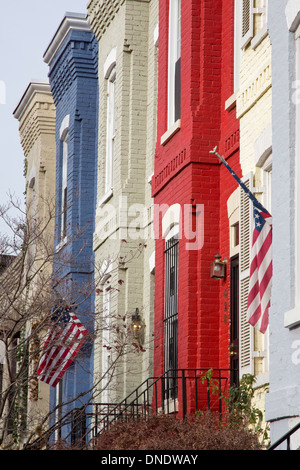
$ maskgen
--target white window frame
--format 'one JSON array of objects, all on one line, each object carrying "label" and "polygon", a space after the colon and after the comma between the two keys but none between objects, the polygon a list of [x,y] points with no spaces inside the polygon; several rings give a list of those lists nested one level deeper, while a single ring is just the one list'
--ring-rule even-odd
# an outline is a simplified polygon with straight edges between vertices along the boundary
[{"label": "white window frame", "polygon": [[175,71],[176,63],[181,56],[181,0],[169,0],[169,28],[168,51],[168,129],[172,127],[175,123]]},{"label": "white window frame", "polygon": [[[268,0],[261,0],[261,7],[254,7],[254,0],[241,0],[241,9],[240,13],[241,23],[241,48],[244,49],[251,41],[251,47],[255,49],[262,40],[266,37],[267,33],[268,2]],[[261,15],[261,24],[259,32],[255,35],[254,26],[254,19],[256,15]],[[243,31],[243,27],[246,23],[249,26],[247,30]]]},{"label": "white window frame", "polygon": [[105,181],[105,193],[107,193],[113,189],[113,170],[114,154],[115,132],[115,94],[116,72],[116,68],[113,66],[107,79],[107,115],[106,138],[106,158]]},{"label": "white window frame", "polygon": [[110,386],[111,378],[111,374],[109,370],[111,363],[111,354],[106,346],[109,346],[111,339],[111,284],[110,286],[112,267],[112,260],[108,259],[103,262],[101,270],[102,274],[101,284],[103,288],[103,298],[102,321],[102,345],[101,364],[102,388],[102,403],[109,403],[111,398],[110,396],[111,392]]},{"label": "white window frame", "polygon": [[272,154],[270,154],[266,159],[262,167],[262,179],[264,191],[263,196],[264,207],[272,214]]},{"label": "white window frame", "polygon": [[241,0],[235,0],[235,18],[234,25],[235,23],[234,36],[234,92],[238,91],[240,83],[240,72],[242,53],[241,45],[241,41],[242,35],[241,29],[242,7]]},{"label": "white window frame", "polygon": [[61,238],[60,243],[66,242],[67,236],[67,199],[67,191],[68,169],[68,162],[69,140],[69,123],[70,117],[68,114],[63,120],[61,125],[60,132],[60,140],[62,143],[62,148],[61,171],[61,202],[60,207],[61,215],[60,238]]}]

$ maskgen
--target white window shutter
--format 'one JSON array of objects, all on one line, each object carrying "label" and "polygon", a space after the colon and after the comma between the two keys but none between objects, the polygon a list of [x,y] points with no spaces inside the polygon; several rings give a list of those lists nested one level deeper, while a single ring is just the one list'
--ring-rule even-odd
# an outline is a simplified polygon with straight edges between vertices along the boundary
[{"label": "white window shutter", "polygon": [[[241,187],[240,190],[240,235],[240,260],[239,267],[240,271],[239,276],[240,281],[239,310],[240,314],[239,323],[239,360],[240,378],[244,374],[254,374],[254,366],[252,358],[253,352],[253,329],[247,321],[247,306],[249,282],[250,270],[250,251],[252,239],[253,219],[252,215],[253,205],[249,198],[245,193]],[[253,174],[249,172],[242,180],[249,190],[253,191]]]},{"label": "white window shutter", "polygon": [[241,26],[241,46],[242,48],[246,47],[249,42],[253,37],[254,31],[254,7],[253,2],[254,4],[254,0],[242,0]]}]

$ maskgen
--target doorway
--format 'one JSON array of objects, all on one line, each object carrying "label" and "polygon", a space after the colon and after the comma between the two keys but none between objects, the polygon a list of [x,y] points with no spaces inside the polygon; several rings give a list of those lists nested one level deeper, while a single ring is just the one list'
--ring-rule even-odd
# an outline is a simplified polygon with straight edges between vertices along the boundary
[{"label": "doorway", "polygon": [[230,368],[231,372],[230,383],[231,386],[239,386],[239,255],[235,255],[237,256],[232,257],[230,261],[230,329]]}]

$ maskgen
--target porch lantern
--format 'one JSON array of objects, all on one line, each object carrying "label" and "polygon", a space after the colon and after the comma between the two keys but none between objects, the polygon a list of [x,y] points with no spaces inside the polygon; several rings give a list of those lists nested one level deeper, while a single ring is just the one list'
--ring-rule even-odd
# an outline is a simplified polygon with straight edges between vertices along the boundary
[{"label": "porch lantern", "polygon": [[221,279],[226,277],[226,266],[227,260],[225,257],[223,261],[221,261],[221,255],[217,254],[216,256],[215,254],[215,260],[211,264],[210,277],[214,279]]},{"label": "porch lantern", "polygon": [[131,329],[133,336],[139,343],[140,345],[143,341],[143,336],[145,325],[139,312],[138,308],[137,307],[134,315],[132,315]]}]

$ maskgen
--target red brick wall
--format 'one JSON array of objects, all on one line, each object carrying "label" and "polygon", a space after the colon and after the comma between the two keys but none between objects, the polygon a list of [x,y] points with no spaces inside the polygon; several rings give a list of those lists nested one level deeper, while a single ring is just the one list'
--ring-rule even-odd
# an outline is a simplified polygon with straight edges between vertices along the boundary
[{"label": "red brick wall", "polygon": [[[160,139],[167,129],[168,4],[168,0],[161,0],[159,10],[159,72],[157,142],[155,160],[155,170],[152,186],[155,205],[180,203],[204,205],[204,243],[201,250],[186,251],[186,240],[182,237],[179,244],[179,349],[178,368],[210,368],[229,367],[229,349],[230,289],[229,276],[223,281],[211,280],[210,275],[210,265],[217,253],[229,259],[229,224],[227,212],[227,199],[237,185],[225,167],[221,167],[217,159],[209,153],[217,144],[220,153],[228,157],[228,161],[239,174],[239,125],[235,117],[235,110],[225,111],[225,101],[233,94],[233,26],[234,0],[183,0],[182,6],[181,82],[182,86],[181,129],[164,146],[160,145]],[[161,374],[164,369],[163,336],[164,294],[164,242],[161,238],[156,240],[155,295],[155,329],[157,336],[155,352],[155,374]],[[224,295],[227,288],[227,312]]]}]

